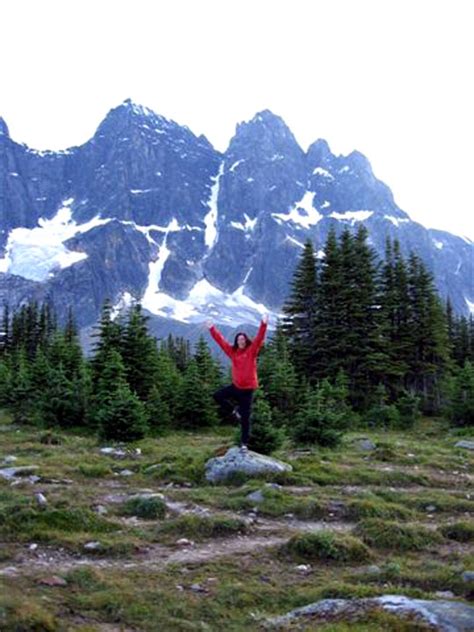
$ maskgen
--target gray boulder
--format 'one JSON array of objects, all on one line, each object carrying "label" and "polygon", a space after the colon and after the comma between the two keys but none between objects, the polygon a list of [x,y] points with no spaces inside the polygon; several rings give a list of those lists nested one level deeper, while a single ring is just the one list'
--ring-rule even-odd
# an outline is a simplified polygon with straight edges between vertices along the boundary
[{"label": "gray boulder", "polygon": [[430,600],[413,599],[400,595],[384,595],[376,598],[358,599],[326,599],[294,610],[285,615],[267,620],[264,626],[268,629],[278,629],[286,626],[295,620],[308,617],[312,620],[330,621],[335,620],[356,620],[372,610],[381,608],[402,618],[406,616],[414,617],[423,622],[431,625],[441,632],[466,632],[474,630],[474,607],[457,601]]},{"label": "gray boulder", "polygon": [[3,468],[0,469],[0,477],[1,477],[7,480],[11,480],[12,478],[17,477],[27,476],[39,469],[39,466],[30,466],[15,467]]},{"label": "gray boulder", "polygon": [[292,466],[288,464],[268,456],[262,455],[252,451],[242,452],[237,446],[228,450],[224,456],[210,459],[206,464],[205,469],[206,471],[205,476],[208,481],[214,483],[222,482],[238,474],[243,474],[250,477],[268,474],[275,474],[293,470]]},{"label": "gray boulder", "polygon": [[455,445],[456,448],[462,448],[472,450],[474,450],[474,440],[459,440]]}]

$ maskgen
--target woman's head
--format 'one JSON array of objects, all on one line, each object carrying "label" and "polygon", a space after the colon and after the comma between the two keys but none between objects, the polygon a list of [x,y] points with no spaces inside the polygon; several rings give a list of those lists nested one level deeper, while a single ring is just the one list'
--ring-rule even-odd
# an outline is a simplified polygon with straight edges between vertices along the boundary
[{"label": "woman's head", "polygon": [[235,350],[240,349],[244,349],[251,345],[251,341],[247,335],[248,334],[242,333],[244,332],[240,332],[238,333],[237,333],[234,340],[233,349]]}]

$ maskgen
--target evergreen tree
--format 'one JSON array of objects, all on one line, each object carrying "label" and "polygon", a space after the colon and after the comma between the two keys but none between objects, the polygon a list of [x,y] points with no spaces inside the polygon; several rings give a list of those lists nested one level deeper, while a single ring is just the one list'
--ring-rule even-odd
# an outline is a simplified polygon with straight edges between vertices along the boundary
[{"label": "evergreen tree", "polygon": [[298,380],[296,371],[291,361],[286,337],[281,326],[277,325],[275,334],[267,345],[260,352],[259,379],[267,400],[271,407],[273,421],[277,426],[281,426],[291,421],[296,411],[298,399]]},{"label": "evergreen tree", "polygon": [[198,428],[211,425],[217,423],[217,412],[215,404],[211,399],[208,391],[203,386],[197,362],[193,357],[189,362],[185,370],[181,387],[180,397],[178,409],[178,419],[179,427],[184,428]]},{"label": "evergreen tree", "polygon": [[335,383],[331,384],[329,380],[325,378],[314,387],[307,385],[302,405],[295,418],[292,434],[294,439],[297,443],[310,444],[318,444],[322,446],[333,447],[339,444],[350,420],[350,411],[346,402],[348,393],[346,379],[340,372]]},{"label": "evergreen tree", "polygon": [[[258,389],[255,394],[252,410],[251,426],[248,448],[261,454],[270,454],[281,446],[285,438],[285,434],[282,428],[275,425],[272,419],[272,410],[262,390]],[[240,428],[238,432],[240,434]]]},{"label": "evergreen tree", "polygon": [[455,372],[446,378],[445,385],[446,405],[445,412],[451,421],[457,426],[474,426],[474,366],[470,361],[466,361],[462,368],[456,367]]},{"label": "evergreen tree", "polygon": [[209,349],[209,347],[203,336],[200,336],[195,348],[194,358],[197,364],[202,385],[210,395],[222,385],[222,377],[219,363],[214,359]]},{"label": "evergreen tree", "polygon": [[130,388],[126,379],[126,371],[120,353],[112,348],[103,359],[103,363],[94,398],[92,412],[93,419],[99,430],[99,434],[102,439],[122,441],[131,441],[142,438],[148,429],[147,422],[147,417],[144,405]]},{"label": "evergreen tree", "polygon": [[108,361],[110,352],[115,351],[120,354],[122,353],[123,331],[123,327],[121,322],[117,319],[112,319],[112,313],[113,307],[110,299],[106,299],[103,306],[99,325],[92,337],[96,339],[93,351],[93,356],[91,361],[92,379],[94,385],[98,384],[105,365]]},{"label": "evergreen tree", "polygon": [[319,281],[317,318],[315,334],[315,343],[316,347],[314,375],[318,378],[327,377],[335,378],[341,367],[347,347],[345,337],[347,331],[344,319],[345,311],[342,303],[343,273],[340,247],[337,240],[335,230],[331,229],[328,234],[324,250],[325,255],[322,261]]},{"label": "evergreen tree", "polygon": [[300,260],[294,274],[289,298],[283,307],[285,318],[282,325],[287,337],[292,360],[299,373],[310,376],[314,366],[315,356],[314,340],[316,313],[317,274],[313,246],[310,240],[307,240]]},{"label": "evergreen tree", "polygon": [[124,329],[121,347],[121,354],[126,369],[127,379],[130,387],[142,401],[147,401],[157,377],[157,360],[158,352],[156,341],[148,332],[147,324],[148,318],[143,315],[141,306],[138,302],[129,309],[126,325]]}]

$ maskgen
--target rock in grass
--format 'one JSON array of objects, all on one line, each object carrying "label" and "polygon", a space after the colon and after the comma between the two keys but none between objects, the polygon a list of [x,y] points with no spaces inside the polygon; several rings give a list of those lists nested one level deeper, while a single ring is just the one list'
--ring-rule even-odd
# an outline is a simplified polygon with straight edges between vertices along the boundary
[{"label": "rock in grass", "polygon": [[472,450],[474,450],[474,440],[459,440],[455,445],[456,448],[462,448]]},{"label": "rock in grass", "polygon": [[45,577],[40,580],[39,581],[40,584],[49,586],[54,587],[56,586],[63,587],[68,585],[68,582],[60,576],[53,575],[51,576]]},{"label": "rock in grass", "polygon": [[256,490],[256,491],[249,493],[246,497],[246,499],[252,501],[250,502],[260,503],[264,501],[265,499],[261,490]]},{"label": "rock in grass", "polygon": [[35,494],[35,498],[37,503],[39,507],[46,507],[48,503],[47,499],[46,498],[42,493],[39,492]]},{"label": "rock in grass", "polygon": [[5,468],[0,468],[0,477],[1,477],[7,480],[10,480],[16,477],[27,476],[39,469],[39,466],[32,465],[32,466],[13,467]]},{"label": "rock in grass", "polygon": [[5,464],[9,464],[14,462],[17,461],[17,457],[13,455],[6,455],[8,456],[4,457],[3,461]]},{"label": "rock in grass", "polygon": [[276,459],[252,451],[242,452],[237,446],[228,450],[224,456],[212,458],[206,463],[205,470],[205,476],[208,481],[214,483],[223,482],[241,475],[245,477],[261,476],[268,474],[276,474],[291,471],[293,466]]},{"label": "rock in grass", "polygon": [[342,621],[346,620],[355,621],[372,612],[376,613],[380,608],[395,615],[402,620],[407,618],[416,620],[432,626],[441,632],[467,632],[473,630],[474,612],[474,607],[455,601],[431,600],[412,599],[401,595],[384,595],[380,597],[361,599],[325,599],[294,610],[282,616],[267,620],[263,626],[268,629],[281,629],[299,621],[304,622],[315,622]]},{"label": "rock in grass", "polygon": [[101,543],[97,541],[92,541],[94,542],[88,542],[84,544],[83,548],[87,551],[97,551],[102,550],[103,547]]},{"label": "rock in grass", "polygon": [[474,571],[467,571],[463,572],[461,577],[464,583],[474,585]]},{"label": "rock in grass", "polygon": [[366,451],[372,451],[376,449],[376,444],[371,440],[365,437],[354,440],[354,444],[359,450]]}]

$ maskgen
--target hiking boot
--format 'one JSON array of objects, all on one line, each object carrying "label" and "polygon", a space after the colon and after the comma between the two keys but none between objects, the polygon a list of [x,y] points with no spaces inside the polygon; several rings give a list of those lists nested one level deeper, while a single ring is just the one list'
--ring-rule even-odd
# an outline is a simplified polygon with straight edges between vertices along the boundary
[{"label": "hiking boot", "polygon": [[249,450],[248,451],[248,446],[244,444],[243,443],[240,447],[240,453],[245,454],[243,455],[248,454]]}]

